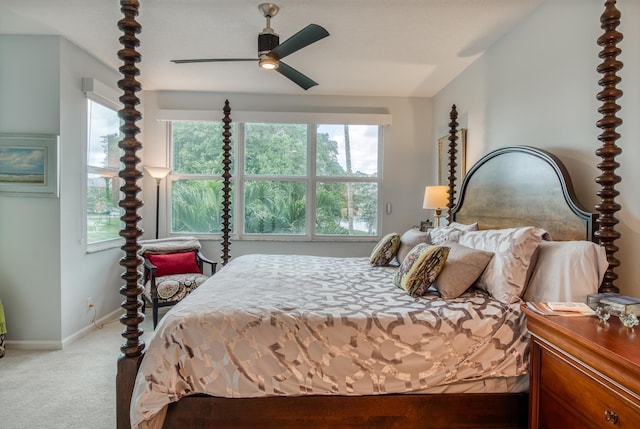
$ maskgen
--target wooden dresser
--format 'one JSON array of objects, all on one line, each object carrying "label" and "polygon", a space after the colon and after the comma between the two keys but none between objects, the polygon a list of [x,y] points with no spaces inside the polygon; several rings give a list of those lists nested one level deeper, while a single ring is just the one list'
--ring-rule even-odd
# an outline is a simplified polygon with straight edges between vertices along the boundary
[{"label": "wooden dresser", "polygon": [[595,317],[575,317],[543,316],[525,308],[528,326],[531,333],[529,419],[529,428],[640,428],[640,326],[630,329],[624,327],[618,318],[612,316],[608,322],[601,322]]}]

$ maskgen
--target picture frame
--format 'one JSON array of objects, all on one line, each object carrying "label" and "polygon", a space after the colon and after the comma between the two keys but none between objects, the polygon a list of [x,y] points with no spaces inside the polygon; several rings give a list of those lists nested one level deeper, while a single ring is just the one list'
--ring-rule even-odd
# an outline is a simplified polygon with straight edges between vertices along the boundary
[{"label": "picture frame", "polygon": [[426,232],[433,228],[433,222],[429,220],[425,220],[427,221],[421,221],[419,230],[422,232]]},{"label": "picture frame", "polygon": [[[449,156],[448,152],[449,148],[449,135],[438,138],[438,185],[448,185],[449,167]],[[466,141],[467,129],[458,129],[456,134],[457,138],[457,155],[456,180],[455,185],[458,190],[461,185],[466,171]]]},{"label": "picture frame", "polygon": [[58,197],[59,189],[59,135],[47,134],[13,134],[1,133],[0,138],[0,195],[46,197]]}]

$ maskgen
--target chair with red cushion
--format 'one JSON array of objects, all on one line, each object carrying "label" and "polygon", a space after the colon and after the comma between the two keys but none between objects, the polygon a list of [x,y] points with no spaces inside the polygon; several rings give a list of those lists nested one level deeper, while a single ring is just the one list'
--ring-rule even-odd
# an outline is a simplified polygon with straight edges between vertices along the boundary
[{"label": "chair with red cushion", "polygon": [[[205,257],[201,252],[201,245],[195,237],[173,237],[171,238],[138,241],[141,246],[140,253],[144,260],[142,279],[144,288],[143,295],[143,313],[147,303],[152,306],[154,330],[158,321],[158,311],[159,307],[173,306],[203,283],[216,272],[217,263]],[[210,276],[204,272],[204,263],[210,265]]]}]

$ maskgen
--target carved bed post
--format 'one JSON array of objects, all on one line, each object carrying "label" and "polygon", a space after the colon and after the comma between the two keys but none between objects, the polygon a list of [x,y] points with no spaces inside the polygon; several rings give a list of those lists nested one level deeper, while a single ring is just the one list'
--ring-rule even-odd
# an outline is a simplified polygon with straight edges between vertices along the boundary
[{"label": "carved bed post", "polygon": [[125,270],[121,277],[127,282],[120,288],[120,292],[125,298],[121,305],[125,312],[119,321],[126,327],[122,334],[126,341],[121,347],[122,353],[118,359],[116,385],[117,428],[121,429],[130,427],[129,410],[135,377],[141,360],[145,345],[140,339],[143,332],[139,326],[145,317],[139,310],[143,303],[139,299],[142,289],[138,282],[140,275],[137,269],[142,261],[138,254],[139,246],[138,239],[143,233],[138,227],[139,218],[138,211],[143,204],[136,196],[141,190],[137,183],[143,174],[136,167],[140,160],[135,153],[143,147],[136,137],[140,130],[136,123],[142,116],[135,106],[141,102],[135,93],[141,90],[141,85],[136,79],[140,72],[135,64],[142,58],[135,48],[140,45],[136,34],[140,33],[141,27],[135,18],[138,14],[139,4],[138,0],[120,0],[121,11],[125,17],[118,22],[119,29],[124,33],[120,38],[120,43],[125,47],[118,52],[118,56],[124,63],[119,69],[123,76],[118,82],[118,87],[124,91],[120,99],[124,106],[119,112],[119,116],[123,121],[121,128],[124,138],[119,143],[119,147],[125,152],[120,159],[123,165],[118,175],[124,182],[120,189],[124,195],[119,204],[124,210],[121,220],[125,225],[119,235],[125,239],[125,243],[121,248],[126,254],[120,261]]},{"label": "carved bed post", "polygon": [[223,156],[223,195],[222,234],[222,266],[226,265],[230,258],[230,234],[231,230],[230,225],[230,209],[231,203],[230,199],[231,189],[230,180],[232,176],[230,172],[231,168],[231,148],[230,144],[231,130],[231,125],[232,120],[230,116],[231,108],[228,100],[225,100],[225,104],[223,110],[224,114],[223,123]]},{"label": "carved bed post", "polygon": [[620,23],[620,13],[616,6],[616,0],[605,0],[605,9],[600,18],[601,28],[605,31],[597,40],[598,45],[603,47],[598,56],[604,61],[596,68],[603,76],[598,82],[603,89],[597,95],[597,99],[603,103],[597,111],[603,115],[596,125],[603,131],[597,138],[603,143],[595,153],[603,159],[597,166],[603,173],[596,178],[596,182],[601,185],[601,189],[597,193],[601,200],[594,208],[600,213],[597,220],[598,230],[594,233],[599,243],[605,247],[609,265],[599,292],[619,292],[619,288],[613,283],[619,277],[614,271],[621,263],[613,256],[619,249],[613,242],[621,236],[614,228],[618,221],[614,214],[622,208],[615,200],[619,193],[614,186],[622,180],[615,172],[619,164],[614,158],[622,152],[621,148],[616,145],[616,141],[620,136],[616,131],[616,127],[622,124],[622,120],[615,115],[621,108],[615,101],[622,96],[622,91],[615,86],[622,80],[616,73],[624,66],[617,58],[621,51],[616,45],[624,38],[616,29]]},{"label": "carved bed post", "polygon": [[449,165],[448,187],[449,185],[448,193],[449,197],[447,207],[448,208],[446,216],[447,221],[450,222],[450,214],[454,206],[455,194],[456,169],[457,165],[456,161],[457,157],[457,128],[458,124],[457,119],[458,115],[455,104],[453,104],[450,113],[450,121],[449,125],[450,129],[449,134],[449,147],[448,151],[449,157],[448,167]]}]

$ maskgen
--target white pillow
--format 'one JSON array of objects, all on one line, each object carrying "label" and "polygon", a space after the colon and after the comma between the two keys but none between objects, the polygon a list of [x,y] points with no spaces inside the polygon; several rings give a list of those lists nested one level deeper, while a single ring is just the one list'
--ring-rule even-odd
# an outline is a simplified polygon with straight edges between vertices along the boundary
[{"label": "white pillow", "polygon": [[604,247],[590,241],[570,241],[564,242],[542,241],[538,249],[538,256],[537,261],[523,297],[525,301],[542,302],[554,301],[569,302],[585,302],[589,294],[596,293],[608,266],[607,255]]},{"label": "white pillow", "polygon": [[400,243],[399,248],[396,255],[398,263],[401,264],[409,253],[417,244],[424,243],[431,244],[431,238],[430,231],[423,232],[415,228],[411,228],[404,233],[400,238]]},{"label": "white pillow", "polygon": [[494,298],[504,303],[509,304],[520,301],[527,282],[527,273],[533,256],[541,242],[542,236],[547,233],[543,229],[532,227],[522,227],[497,230],[487,230],[462,232],[457,242],[465,246],[495,253],[493,257],[474,286],[486,291]]},{"label": "white pillow", "polygon": [[459,238],[463,231],[451,226],[447,226],[443,227],[439,227],[435,228],[430,231],[432,244],[441,244],[445,242],[450,241],[457,242]]},{"label": "white pillow", "polygon": [[458,239],[463,231],[478,231],[478,223],[476,222],[472,224],[463,224],[455,222],[451,222],[449,225],[442,227],[438,227],[431,230],[431,243],[436,244],[441,244],[447,241],[457,242]]},{"label": "white pillow", "polygon": [[471,224],[464,224],[455,222],[451,222],[447,225],[449,226],[458,229],[462,231],[477,231],[478,229],[478,222],[475,222]]}]

